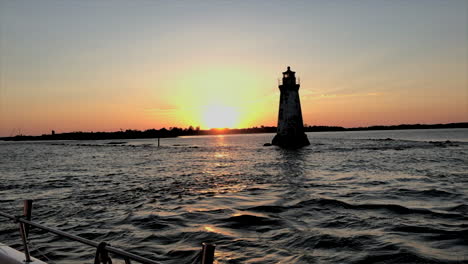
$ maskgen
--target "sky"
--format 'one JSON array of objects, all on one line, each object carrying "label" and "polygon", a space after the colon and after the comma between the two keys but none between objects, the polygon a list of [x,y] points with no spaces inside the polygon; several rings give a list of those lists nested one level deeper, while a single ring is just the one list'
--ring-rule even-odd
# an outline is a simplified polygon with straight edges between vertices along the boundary
[{"label": "sky", "polygon": [[116,131],[120,130],[199,126],[203,129],[218,127],[232,127],[275,126],[277,122],[279,98],[278,79],[288,65],[301,78],[300,94],[304,123],[308,125],[323,125],[351,127],[377,125],[466,122],[468,118],[468,0],[382,1],[262,1],[167,1],[145,0],[126,1],[84,0],[40,0],[36,1],[0,0],[0,137],[19,134],[34,135],[78,131]]}]

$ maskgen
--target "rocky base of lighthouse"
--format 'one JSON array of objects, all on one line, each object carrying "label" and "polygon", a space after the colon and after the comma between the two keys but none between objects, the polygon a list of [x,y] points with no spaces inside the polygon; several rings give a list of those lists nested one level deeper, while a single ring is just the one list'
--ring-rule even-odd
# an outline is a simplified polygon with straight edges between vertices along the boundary
[{"label": "rocky base of lighthouse", "polygon": [[301,135],[291,136],[276,134],[272,141],[272,145],[276,145],[285,148],[300,148],[305,146],[310,145],[310,143],[306,134],[305,133]]}]

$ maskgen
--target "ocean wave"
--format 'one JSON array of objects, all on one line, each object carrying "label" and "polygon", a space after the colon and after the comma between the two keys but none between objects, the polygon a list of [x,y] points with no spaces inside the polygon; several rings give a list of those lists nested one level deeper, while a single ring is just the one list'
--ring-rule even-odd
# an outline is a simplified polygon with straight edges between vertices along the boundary
[{"label": "ocean wave", "polygon": [[447,218],[451,218],[464,220],[468,220],[468,217],[462,214],[458,213],[453,213],[447,212],[445,213],[432,211],[428,209],[420,208],[409,208],[401,205],[395,204],[372,204],[368,203],[358,204],[353,204],[339,200],[323,198],[318,198],[299,202],[291,207],[295,208],[299,208],[321,210],[328,208],[338,208],[358,210],[370,210],[375,211],[382,210],[389,211],[396,214],[413,214],[430,215],[436,217]]},{"label": "ocean wave", "polygon": [[266,217],[259,216],[246,214],[241,214],[243,215],[238,215],[227,218],[221,221],[224,223],[222,224],[224,227],[235,228],[233,229],[240,228],[258,227],[263,226],[281,226],[281,221],[273,219]]}]

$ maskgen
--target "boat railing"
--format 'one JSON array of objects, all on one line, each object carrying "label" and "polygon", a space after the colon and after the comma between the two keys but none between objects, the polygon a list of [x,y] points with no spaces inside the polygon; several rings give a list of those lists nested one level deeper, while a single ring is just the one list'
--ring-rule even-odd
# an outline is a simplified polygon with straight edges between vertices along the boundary
[{"label": "boat railing", "polygon": [[[19,229],[22,240],[26,263],[31,262],[31,258],[28,245],[28,237],[30,226],[38,228],[57,235],[63,237],[88,245],[97,249],[95,263],[102,263],[96,261],[99,255],[107,255],[107,251],[123,258],[126,264],[131,264],[131,260],[145,264],[161,264],[161,263],[126,251],[112,246],[104,242],[98,242],[81,237],[31,221],[32,205],[32,200],[24,200],[24,211],[22,216],[14,216],[1,212],[0,211],[0,216],[6,217],[19,223]],[[195,259],[191,264],[212,264],[214,260],[215,245],[208,243],[202,243],[202,249],[197,255]]]}]

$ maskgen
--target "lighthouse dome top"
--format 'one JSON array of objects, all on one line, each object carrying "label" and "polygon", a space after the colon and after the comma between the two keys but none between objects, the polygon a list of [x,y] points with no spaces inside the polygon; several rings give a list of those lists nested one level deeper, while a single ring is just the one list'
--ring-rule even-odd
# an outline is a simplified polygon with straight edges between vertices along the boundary
[{"label": "lighthouse dome top", "polygon": [[293,70],[292,72],[289,65],[287,68],[287,71],[283,72],[283,78],[295,77],[295,73]]}]

